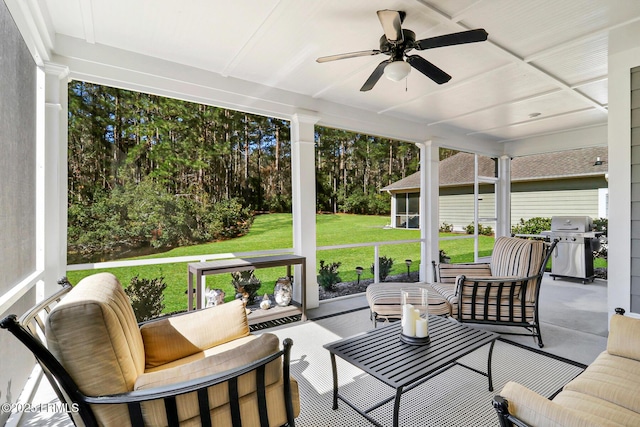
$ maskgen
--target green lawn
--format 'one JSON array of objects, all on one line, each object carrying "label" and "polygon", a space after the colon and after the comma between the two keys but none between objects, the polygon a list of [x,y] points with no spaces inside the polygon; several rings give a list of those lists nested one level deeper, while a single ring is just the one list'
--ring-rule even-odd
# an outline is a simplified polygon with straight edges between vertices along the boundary
[{"label": "green lawn", "polygon": [[[167,252],[132,259],[142,259],[252,251],[288,248],[292,248],[292,214],[269,214],[257,216],[249,233],[242,237],[230,240],[177,248]],[[419,239],[419,230],[384,229],[389,220],[388,216],[342,215],[323,215],[316,216],[317,226],[317,246],[326,246],[369,242]],[[109,271],[116,275],[124,286],[128,285],[131,278],[135,276],[146,278],[164,277],[167,288],[165,292],[165,312],[179,311],[186,309],[187,263],[176,263],[147,266],[125,267],[102,270],[69,271],[68,276],[70,281],[75,284],[82,278],[98,271]],[[354,267],[361,266],[365,269],[361,279],[372,278],[370,268],[373,262],[374,254],[374,247],[366,247],[317,251],[317,262],[323,260],[328,263],[341,262],[340,276],[343,281],[350,281],[358,279]],[[393,275],[407,272],[405,260],[412,259],[411,271],[416,271],[419,267],[419,243],[388,245],[380,247],[379,256],[391,257],[394,261]],[[473,262],[473,239],[440,241],[440,246],[451,258],[453,262]],[[271,293],[277,278],[286,274],[284,268],[256,269],[256,276],[262,280],[261,293]],[[230,282],[230,274],[217,275],[207,276],[207,287],[224,289],[227,301],[234,298],[234,292]],[[493,245],[493,237],[480,236],[480,256],[489,256]]]}]

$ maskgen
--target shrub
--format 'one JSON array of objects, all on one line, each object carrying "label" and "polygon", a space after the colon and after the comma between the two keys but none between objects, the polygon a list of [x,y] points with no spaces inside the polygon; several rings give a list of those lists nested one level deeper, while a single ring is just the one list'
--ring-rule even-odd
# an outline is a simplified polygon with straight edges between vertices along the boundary
[{"label": "shrub", "polygon": [[214,205],[212,211],[209,216],[209,232],[212,238],[216,239],[225,238],[232,238],[242,236],[248,232],[253,222],[253,217],[249,208],[242,205],[237,198],[220,201]]},{"label": "shrub", "polygon": [[[388,258],[385,256],[381,256],[378,261],[379,271],[379,280],[384,281],[391,271],[393,264],[393,258]],[[373,263],[370,268],[371,273],[375,275],[375,267]]]},{"label": "shrub", "polygon": [[593,220],[594,231],[604,233],[605,237],[607,235],[608,227],[608,219],[606,218],[598,218]]},{"label": "shrub", "polygon": [[449,233],[453,231],[453,225],[445,222],[443,222],[439,229],[440,232],[447,232]]},{"label": "shrub", "polygon": [[335,284],[341,282],[341,279],[339,275],[338,269],[341,265],[341,262],[327,263],[326,265],[324,260],[320,260],[320,266],[319,273],[317,277],[318,283],[326,290],[333,290]]},{"label": "shrub", "polygon": [[538,217],[534,217],[526,221],[521,218],[518,224],[512,227],[512,234],[538,234],[543,231],[547,231],[551,229],[551,218]]},{"label": "shrub", "polygon": [[161,315],[165,307],[164,302],[164,297],[163,292],[168,285],[164,282],[164,277],[149,279],[139,278],[137,275],[131,279],[129,286],[124,289],[129,298],[138,322],[150,320]]},{"label": "shrub", "polygon": [[[481,224],[479,224],[479,232],[478,234],[482,235],[486,235],[488,236],[492,234],[493,230],[491,226],[484,226]],[[473,222],[465,227],[465,230],[467,234],[474,234],[475,228]]]}]

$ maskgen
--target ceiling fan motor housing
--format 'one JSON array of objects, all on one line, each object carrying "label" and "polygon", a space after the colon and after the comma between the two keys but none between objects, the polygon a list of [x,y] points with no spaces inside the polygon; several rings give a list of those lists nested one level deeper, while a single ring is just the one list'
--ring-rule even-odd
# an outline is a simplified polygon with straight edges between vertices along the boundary
[{"label": "ceiling fan motor housing", "polygon": [[380,52],[391,56],[395,60],[400,60],[403,58],[403,54],[413,49],[415,42],[415,34],[413,31],[406,29],[402,29],[403,36],[403,40],[397,43],[391,43],[383,33],[380,39]]}]

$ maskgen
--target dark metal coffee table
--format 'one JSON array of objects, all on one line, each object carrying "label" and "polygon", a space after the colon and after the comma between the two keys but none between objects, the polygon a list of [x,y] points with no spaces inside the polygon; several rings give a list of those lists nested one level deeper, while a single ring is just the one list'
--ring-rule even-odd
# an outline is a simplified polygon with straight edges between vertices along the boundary
[{"label": "dark metal coffee table", "polygon": [[[493,391],[491,364],[494,343],[499,334],[475,329],[448,319],[429,315],[429,327],[430,343],[425,345],[409,345],[400,340],[401,326],[399,322],[358,335],[331,343],[324,346],[330,352],[333,375],[333,409],[338,409],[338,399],[342,400],[376,426],[383,427],[368,414],[394,399],[393,426],[398,427],[398,415],[401,397],[404,392],[408,391],[457,364],[488,377],[489,391]],[[336,355],[396,390],[395,397],[390,397],[367,409],[361,409],[338,393],[338,376],[336,362]],[[487,344],[490,344],[486,373],[459,363],[458,359]]]}]

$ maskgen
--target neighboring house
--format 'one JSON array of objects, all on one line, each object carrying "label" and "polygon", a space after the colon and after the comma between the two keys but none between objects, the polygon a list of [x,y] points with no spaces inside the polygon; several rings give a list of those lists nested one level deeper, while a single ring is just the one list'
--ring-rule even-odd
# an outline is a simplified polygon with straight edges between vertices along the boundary
[{"label": "neighboring house", "polygon": [[[607,217],[608,195],[607,173],[608,169],[608,158],[607,147],[588,148],[514,158],[511,162],[511,224],[515,225],[522,219],[560,215],[582,215],[594,218]],[[439,171],[440,180],[439,223],[453,225],[455,231],[462,230],[474,221],[474,154],[460,152],[440,162]],[[391,223],[393,228],[419,228],[419,216],[420,176],[417,172],[382,189],[391,194]],[[484,218],[494,217],[495,196],[493,184],[480,184],[479,217]],[[496,168],[495,161],[489,157],[479,156],[478,167],[480,176],[494,177]],[[480,220],[480,224],[494,226],[491,222]]]}]

